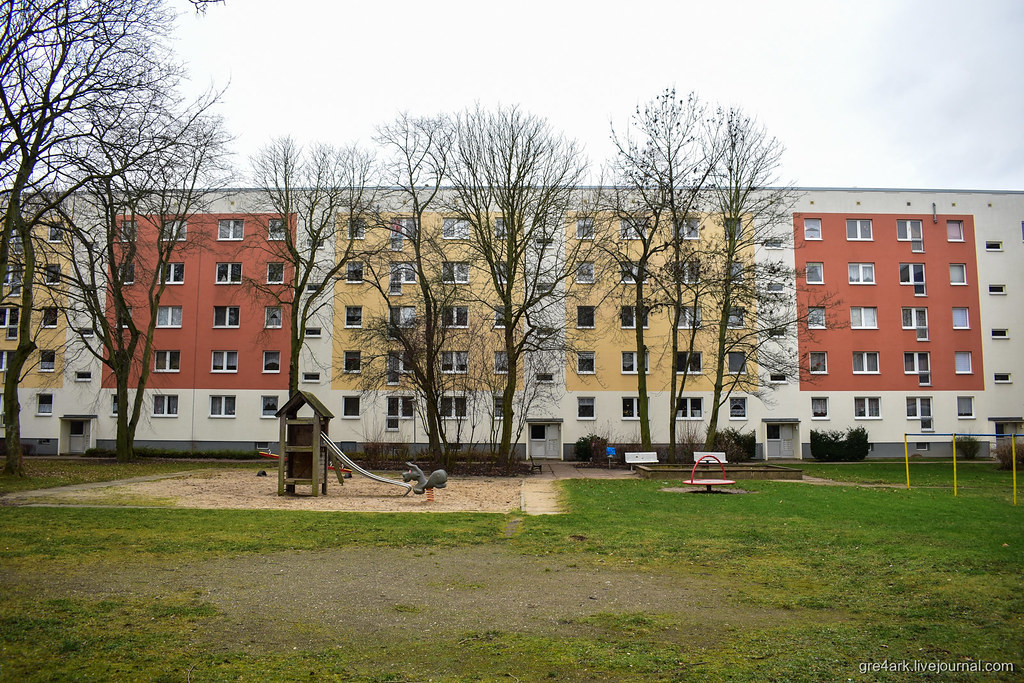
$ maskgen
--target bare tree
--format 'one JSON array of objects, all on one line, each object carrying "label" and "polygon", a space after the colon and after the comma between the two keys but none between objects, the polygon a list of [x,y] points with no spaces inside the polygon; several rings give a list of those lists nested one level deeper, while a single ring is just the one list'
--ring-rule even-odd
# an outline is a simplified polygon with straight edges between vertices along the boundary
[{"label": "bare tree", "polygon": [[267,278],[254,278],[248,282],[252,287],[287,310],[290,330],[289,391],[298,390],[300,358],[309,323],[331,306],[335,279],[345,272],[350,262],[367,256],[364,238],[367,225],[375,222],[380,198],[378,165],[371,154],[354,146],[341,148],[320,143],[304,151],[290,137],[273,140],[252,158],[252,167],[260,193],[259,208],[277,217],[266,221],[268,261],[280,265],[283,272]]},{"label": "bare tree", "polygon": [[[149,101],[154,90],[173,91],[182,72],[165,47],[172,17],[160,0],[14,0],[4,3],[0,15],[3,33],[0,42],[0,176],[3,180],[4,206],[3,230],[0,236],[0,272],[9,275],[11,238],[20,240],[22,277],[19,306],[22,311],[33,310],[37,262],[31,235],[44,220],[51,220],[56,209],[90,179],[76,162],[107,123],[132,116]],[[4,389],[7,458],[5,472],[22,473],[17,378],[36,347],[29,329],[30,315],[21,315],[18,347],[11,356]]]},{"label": "bare tree", "polygon": [[[456,138],[451,174],[453,193],[447,209],[466,225],[465,244],[471,254],[474,269],[487,286],[469,290],[482,306],[490,306],[501,323],[497,330],[507,372],[501,398],[502,415],[499,454],[507,461],[512,458],[518,393],[522,391],[527,358],[555,354],[562,358],[565,350],[564,316],[567,285],[592,244],[589,240],[566,240],[567,225],[575,210],[580,209],[580,185],[587,165],[579,145],[552,130],[546,121],[513,107],[488,111],[478,107],[460,114],[456,122]],[[519,412],[529,411],[529,406],[519,406]]]},{"label": "bare tree", "polygon": [[[621,292],[624,328],[631,318],[634,331],[633,360],[637,376],[639,426],[642,446],[646,451],[652,447],[646,366],[650,352],[646,337],[645,324],[651,313],[663,308],[671,318],[669,352],[674,366],[682,344],[691,354],[696,340],[696,326],[687,326],[691,333],[681,340],[680,328],[698,307],[696,281],[690,275],[697,264],[691,245],[694,232],[699,234],[700,202],[712,165],[704,139],[705,110],[694,94],[679,99],[674,89],[668,89],[635,112],[625,135],[611,134],[617,150],[615,187],[608,193],[610,213],[618,224],[611,227],[619,232],[602,241],[603,248],[620,272],[616,288]],[[675,450],[677,399],[685,388],[686,376],[672,372],[669,414],[670,460],[674,460]]]}]

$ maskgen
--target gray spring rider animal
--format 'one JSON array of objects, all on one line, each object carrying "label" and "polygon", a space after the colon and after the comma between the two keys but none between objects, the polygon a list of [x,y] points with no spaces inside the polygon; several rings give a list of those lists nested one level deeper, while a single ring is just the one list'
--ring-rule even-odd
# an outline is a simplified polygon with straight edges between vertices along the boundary
[{"label": "gray spring rider animal", "polygon": [[433,471],[428,478],[418,466],[411,462],[406,462],[410,469],[409,471],[403,473],[403,481],[408,482],[416,479],[418,483],[413,486],[413,492],[416,494],[423,494],[427,489],[436,488],[446,488],[447,474],[443,469]]}]

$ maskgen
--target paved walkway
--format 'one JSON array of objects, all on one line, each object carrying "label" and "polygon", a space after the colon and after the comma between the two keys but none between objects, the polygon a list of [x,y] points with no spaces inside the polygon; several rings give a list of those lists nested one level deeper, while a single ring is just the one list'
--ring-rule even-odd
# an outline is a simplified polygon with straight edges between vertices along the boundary
[{"label": "paved walkway", "polygon": [[629,479],[637,476],[632,471],[620,469],[586,468],[576,468],[575,463],[560,461],[544,461],[542,472],[524,477],[521,494],[521,508],[524,514],[536,515],[559,514],[565,512],[558,499],[560,489],[555,482],[562,479],[578,479],[582,478],[603,479]]}]

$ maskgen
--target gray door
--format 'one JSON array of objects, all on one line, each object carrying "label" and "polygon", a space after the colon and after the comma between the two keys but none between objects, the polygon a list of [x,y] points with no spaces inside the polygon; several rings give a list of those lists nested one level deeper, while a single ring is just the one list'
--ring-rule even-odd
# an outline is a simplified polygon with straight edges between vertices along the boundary
[{"label": "gray door", "polygon": [[68,447],[69,453],[75,454],[84,453],[89,446],[90,436],[90,422],[86,420],[69,420],[69,438]]}]

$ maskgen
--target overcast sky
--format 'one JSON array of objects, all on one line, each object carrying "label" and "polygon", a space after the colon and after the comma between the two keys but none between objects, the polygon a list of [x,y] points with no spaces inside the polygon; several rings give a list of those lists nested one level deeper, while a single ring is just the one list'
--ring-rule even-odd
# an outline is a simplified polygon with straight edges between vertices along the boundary
[{"label": "overcast sky", "polygon": [[696,91],[704,101],[738,107],[756,118],[786,146],[781,179],[806,187],[871,187],[1024,190],[1024,3],[1019,0],[826,2],[822,0],[727,2],[564,0],[342,2],[323,0],[230,0],[197,17],[182,0],[172,0],[181,10],[177,47],[198,85],[228,86],[220,111],[236,138],[239,165],[272,137],[290,135],[303,142],[371,143],[374,129],[403,110],[415,115],[451,112],[473,105],[517,104],[582,142],[595,166],[610,158],[609,125],[624,126],[636,105],[673,86],[681,93]]}]

